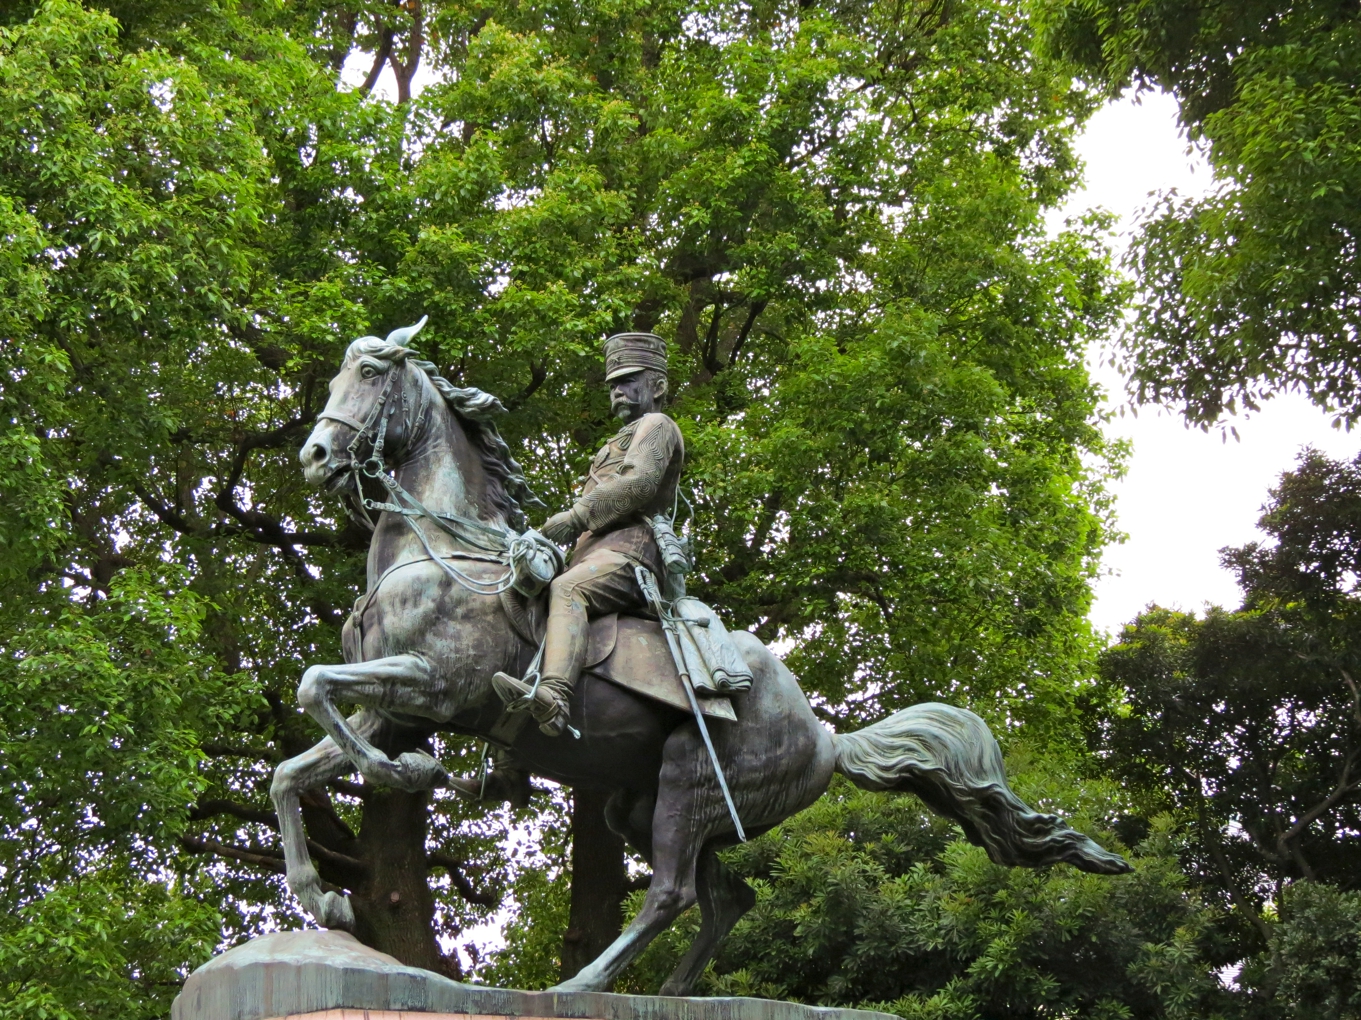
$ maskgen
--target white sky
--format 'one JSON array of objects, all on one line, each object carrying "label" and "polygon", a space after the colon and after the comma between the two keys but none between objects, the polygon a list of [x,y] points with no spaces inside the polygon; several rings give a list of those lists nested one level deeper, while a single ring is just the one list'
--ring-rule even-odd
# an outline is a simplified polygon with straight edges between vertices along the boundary
[{"label": "white sky", "polygon": [[[1108,434],[1132,439],[1134,449],[1127,476],[1115,486],[1120,525],[1129,541],[1106,551],[1107,574],[1098,583],[1091,619],[1098,628],[1115,633],[1148,603],[1199,611],[1208,603],[1236,607],[1241,596],[1231,574],[1219,566],[1218,549],[1264,537],[1255,526],[1268,490],[1305,445],[1313,445],[1333,457],[1354,458],[1361,438],[1332,428],[1330,418],[1298,395],[1285,395],[1266,403],[1260,412],[1232,419],[1241,441],[1187,429],[1174,413],[1148,408],[1113,419]],[[1087,164],[1087,185],[1050,224],[1095,206],[1119,215],[1122,249],[1136,213],[1148,204],[1150,193],[1174,188],[1183,195],[1201,195],[1210,185],[1209,167],[1178,132],[1175,101],[1163,94],[1115,102],[1094,115],[1077,148]],[[1125,402],[1123,377],[1106,365],[1094,369],[1114,408]]]}]

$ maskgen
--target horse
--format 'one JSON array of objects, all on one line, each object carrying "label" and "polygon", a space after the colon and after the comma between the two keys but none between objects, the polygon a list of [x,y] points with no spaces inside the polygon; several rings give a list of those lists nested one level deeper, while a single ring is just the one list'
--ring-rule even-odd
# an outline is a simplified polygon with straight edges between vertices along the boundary
[{"label": "horse", "polygon": [[[505,591],[512,578],[505,551],[534,496],[492,420],[505,410],[496,398],[478,389],[455,387],[406,345],[420,324],[350,343],[319,420],[299,451],[305,479],[318,488],[344,495],[374,529],[367,557],[367,589],[341,632],[345,664],[311,666],[302,675],[297,702],[327,733],[322,742],[277,767],[271,791],[285,853],[287,886],[322,927],[354,927],[348,896],[324,888],[307,851],[300,795],[357,770],[366,782],[417,792],[455,781],[436,759],[418,748],[390,757],[381,748],[395,727],[412,736],[403,746],[418,747],[435,732],[450,731],[500,742],[518,768],[566,785],[586,784],[609,790],[606,823],[652,866],[652,877],[642,908],[613,943],[558,991],[605,991],[652,940],[697,902],[701,913],[700,933],[661,989],[663,995],[688,995],[728,931],[756,901],[751,887],[722,863],[717,852],[737,841],[734,824],[694,717],[614,683],[584,675],[570,705],[578,736],[547,737],[531,724],[509,738],[495,735],[504,710],[490,679],[498,669],[521,676],[537,648],[508,609]],[[818,721],[791,671],[752,634],[731,635],[754,678],[750,691],[733,697],[735,721],[709,720],[712,744],[747,835],[760,835],[819,799],[837,771],[862,788],[914,792],[935,812],[952,819],[999,864],[1036,867],[1063,861],[1089,872],[1115,874],[1130,870],[1128,863],[1054,816],[1031,811],[1007,786],[999,747],[983,720],[965,709],[939,704],[918,704],[855,732],[835,734]],[[359,706],[347,720],[336,706],[339,702]]]}]

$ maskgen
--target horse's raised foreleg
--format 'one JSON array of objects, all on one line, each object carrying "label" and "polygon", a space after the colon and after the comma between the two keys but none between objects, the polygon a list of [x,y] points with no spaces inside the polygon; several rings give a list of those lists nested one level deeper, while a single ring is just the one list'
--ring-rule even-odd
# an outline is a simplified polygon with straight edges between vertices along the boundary
[{"label": "horse's raised foreleg", "polygon": [[447,697],[424,657],[409,654],[385,657],[358,663],[312,666],[305,672],[298,690],[298,703],[317,721],[368,782],[414,792],[446,784],[449,777],[447,772],[432,756],[420,751],[404,752],[394,761],[348,724],[335,703],[348,702],[369,708],[437,720],[448,718]]},{"label": "horse's raised foreleg", "polygon": [[[305,752],[283,762],[276,768],[271,789],[285,855],[287,884],[305,909],[324,927],[350,929],[354,927],[354,915],[346,896],[323,889],[320,877],[311,861],[307,846],[299,796],[306,790],[317,788],[334,778],[353,771],[354,765],[329,736]],[[372,713],[360,711],[348,723],[357,732],[373,732],[382,722]]]},{"label": "horse's raised foreleg", "polygon": [[706,847],[702,852],[697,868],[696,885],[701,915],[700,930],[687,953],[661,988],[660,994],[666,996],[685,996],[691,993],[696,982],[712,958],[721,941],[737,922],[756,902],[756,894],[745,881],[722,863],[713,847]]}]

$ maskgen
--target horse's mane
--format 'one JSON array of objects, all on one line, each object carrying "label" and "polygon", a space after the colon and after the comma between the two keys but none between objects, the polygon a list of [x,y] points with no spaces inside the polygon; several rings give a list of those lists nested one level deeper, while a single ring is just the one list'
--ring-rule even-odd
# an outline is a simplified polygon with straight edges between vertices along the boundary
[{"label": "horse's mane", "polygon": [[470,443],[479,456],[487,477],[488,499],[514,529],[520,530],[526,526],[524,507],[544,505],[535,495],[524,477],[523,471],[494,424],[494,417],[508,412],[500,400],[493,395],[475,387],[456,387],[439,373],[436,364],[418,358],[414,350],[376,337],[363,337],[351,343],[345,355],[346,366],[361,357],[368,357],[398,365],[408,361],[427,375],[436,390],[459,419]]}]

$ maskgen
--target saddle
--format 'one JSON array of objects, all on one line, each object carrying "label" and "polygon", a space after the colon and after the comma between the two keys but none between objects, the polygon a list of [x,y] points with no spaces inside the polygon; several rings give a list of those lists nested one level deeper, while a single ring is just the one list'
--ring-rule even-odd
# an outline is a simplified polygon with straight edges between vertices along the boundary
[{"label": "saddle", "polygon": [[[582,671],[689,713],[691,709],[672,655],[659,622],[648,618],[610,614],[591,621],[587,659]],[[710,696],[696,699],[704,716],[734,721],[736,717],[729,697]]]},{"label": "saddle", "polygon": [[[614,613],[590,621],[589,644],[583,672],[688,713],[690,705],[660,623],[656,619]],[[546,606],[542,599],[529,599],[512,589],[501,595],[503,606],[517,632],[535,647],[541,641],[546,621]],[[697,700],[705,717],[734,721],[736,717],[729,697],[709,696]]]}]

